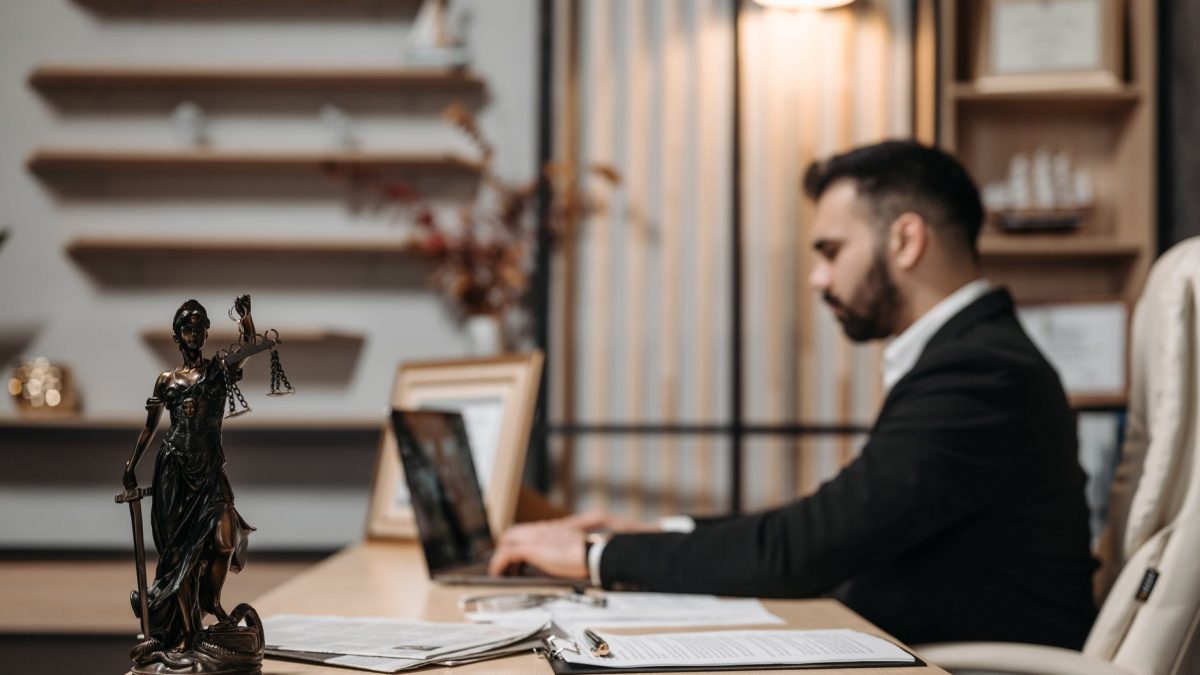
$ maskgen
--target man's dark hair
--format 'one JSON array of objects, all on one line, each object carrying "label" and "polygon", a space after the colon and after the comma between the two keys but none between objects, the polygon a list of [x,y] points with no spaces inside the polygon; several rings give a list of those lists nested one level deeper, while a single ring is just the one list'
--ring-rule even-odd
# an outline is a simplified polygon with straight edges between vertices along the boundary
[{"label": "man's dark hair", "polygon": [[894,140],[858,148],[809,165],[804,178],[804,191],[815,201],[833,184],[843,179],[853,180],[859,196],[871,209],[879,228],[884,228],[905,212],[917,213],[934,229],[961,245],[977,259],[977,239],[984,215],[978,188],[962,164],[944,151],[908,140]]}]

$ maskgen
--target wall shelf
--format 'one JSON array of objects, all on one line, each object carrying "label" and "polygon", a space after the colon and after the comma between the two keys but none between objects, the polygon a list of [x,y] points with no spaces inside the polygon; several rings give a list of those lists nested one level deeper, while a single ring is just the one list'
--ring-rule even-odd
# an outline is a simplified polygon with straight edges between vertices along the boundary
[{"label": "wall shelf", "polygon": [[148,92],[209,90],[262,92],[362,91],[391,93],[453,92],[472,94],[481,92],[485,86],[482,79],[468,72],[431,69],[389,68],[252,68],[97,66],[46,65],[38,67],[28,76],[30,86],[46,94],[73,93]]},{"label": "wall shelf", "polygon": [[173,258],[187,257],[210,258],[223,256],[287,258],[291,259],[344,260],[348,259],[368,261],[404,259],[418,260],[419,253],[416,244],[407,240],[388,241],[370,240],[260,240],[240,239],[233,241],[173,238],[153,239],[142,237],[78,237],[68,242],[65,248],[72,257],[92,259],[103,258],[142,257]]},{"label": "wall shelf", "polygon": [[273,15],[286,16],[304,15],[316,11],[325,13],[338,12],[334,15],[364,16],[373,18],[394,13],[398,9],[404,17],[414,15],[421,0],[72,0],[76,4],[94,11],[124,14],[157,14],[186,11],[223,14],[234,11],[238,17],[249,11],[256,15],[269,12]]},{"label": "wall shelf", "polygon": [[951,85],[949,95],[959,105],[989,106],[1006,104],[1018,106],[1037,106],[1041,107],[1086,108],[1092,111],[1117,110],[1134,107],[1143,97],[1141,90],[1133,86],[1127,86],[1116,89],[1045,90],[1001,91],[982,91],[967,82],[958,82]]},{"label": "wall shelf", "polygon": [[[144,415],[136,417],[115,417],[61,416],[0,417],[0,434],[58,433],[85,434],[114,432],[124,434],[134,434],[145,425],[146,419]],[[381,429],[386,420],[382,413],[377,417],[340,417],[324,418],[316,416],[299,416],[292,418],[261,416],[253,414],[232,420],[227,420],[222,429],[227,432],[247,431],[260,432],[333,432],[374,433]],[[160,429],[170,425],[165,414],[160,422]]]},{"label": "wall shelf", "polygon": [[206,172],[223,173],[234,171],[289,173],[300,171],[318,173],[332,165],[352,168],[405,173],[436,173],[474,177],[483,170],[480,163],[450,154],[420,153],[405,153],[251,152],[211,151],[148,151],[43,149],[35,151],[27,161],[27,168],[36,174],[47,177],[80,173],[135,172]]},{"label": "wall shelf", "polygon": [[1157,248],[1155,129],[1157,114],[1157,16],[1152,3],[1131,3],[1122,16],[1122,58],[1127,64],[1117,85],[1082,88],[1048,86],[1045,79],[1012,80],[1005,90],[981,89],[978,64],[980,32],[978,27],[989,5],[982,0],[931,0],[926,21],[939,23],[935,33],[940,56],[925,74],[937,83],[923,88],[934,99],[924,108],[920,126],[931,131],[936,123],[936,142],[956,155],[981,185],[1007,180],[1016,153],[1029,157],[1040,148],[1067,156],[1073,168],[1085,170],[1091,178],[1096,202],[1082,231],[1056,234],[1023,233],[1003,234],[989,227],[979,238],[985,273],[991,280],[1009,286],[1018,302],[1116,297],[1135,303]]},{"label": "wall shelf", "polygon": [[[333,329],[312,327],[291,327],[263,326],[262,329],[273,328],[278,330],[283,344],[292,345],[352,345],[361,344],[364,339],[363,334]],[[173,334],[170,330],[153,328],[148,328],[141,332],[142,339],[147,342],[160,345],[173,343]],[[208,344],[216,345],[237,343],[240,334],[233,330],[211,330],[208,334]]]},{"label": "wall shelf", "polygon": [[1137,242],[1109,238],[1071,235],[1003,234],[983,234],[979,240],[979,250],[984,259],[1038,259],[1071,258],[1112,259],[1134,258],[1142,252],[1142,246]]},{"label": "wall shelf", "polygon": [[1128,398],[1123,395],[1114,394],[1112,395],[1069,395],[1068,398],[1073,409],[1086,411],[1091,410],[1117,410],[1126,408],[1128,404]]}]

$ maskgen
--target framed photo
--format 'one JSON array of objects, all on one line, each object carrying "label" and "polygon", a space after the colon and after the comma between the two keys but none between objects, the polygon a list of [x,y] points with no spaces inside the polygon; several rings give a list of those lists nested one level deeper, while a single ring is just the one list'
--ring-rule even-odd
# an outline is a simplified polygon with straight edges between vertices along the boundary
[{"label": "framed photo", "polygon": [[1129,311],[1124,299],[1083,302],[1023,304],[1017,308],[1018,319],[1030,337],[1056,369],[1066,391],[1076,406],[1123,404],[1127,394],[1127,351],[1129,324]]},{"label": "framed photo", "polygon": [[973,77],[975,86],[981,92],[1019,91],[1056,89],[1116,89],[1122,85],[1122,38],[1124,0],[981,0],[977,7],[977,35]]},{"label": "framed photo", "polygon": [[[403,363],[398,369],[391,399],[392,407],[459,411],[463,416],[492,534],[497,535],[512,525],[541,375],[543,354],[536,352],[495,358]],[[413,538],[417,536],[415,521],[399,458],[397,442],[389,420],[384,427],[375,469],[367,525],[367,538]]]}]

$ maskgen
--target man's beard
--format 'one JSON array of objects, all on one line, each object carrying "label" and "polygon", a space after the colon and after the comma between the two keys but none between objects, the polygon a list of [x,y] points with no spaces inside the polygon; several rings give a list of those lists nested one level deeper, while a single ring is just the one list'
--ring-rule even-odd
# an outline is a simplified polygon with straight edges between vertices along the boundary
[{"label": "man's beard", "polygon": [[827,291],[823,294],[823,298],[831,307],[842,310],[840,314],[835,313],[847,337],[854,342],[862,342],[889,337],[893,331],[899,306],[899,293],[888,271],[885,256],[880,252],[876,256],[862,283],[855,292],[849,303],[844,303]]}]

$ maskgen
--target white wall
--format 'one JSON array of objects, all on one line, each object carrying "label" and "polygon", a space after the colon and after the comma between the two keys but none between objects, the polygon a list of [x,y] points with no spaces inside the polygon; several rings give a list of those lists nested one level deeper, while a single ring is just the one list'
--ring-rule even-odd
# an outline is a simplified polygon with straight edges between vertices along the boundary
[{"label": "white wall", "polygon": [[[102,101],[68,109],[40,95],[25,83],[31,70],[38,65],[398,66],[405,36],[418,5],[402,1],[303,3],[223,3],[225,10],[173,9],[182,3],[146,1],[133,13],[97,11],[67,0],[7,0],[0,5],[0,227],[10,227],[10,237],[0,250],[0,361],[17,355],[45,355],[72,368],[84,400],[84,415],[92,418],[128,418],[131,446],[156,374],[171,365],[139,336],[147,327],[167,330],[175,308],[194,296],[208,307],[215,327],[233,326],[224,316],[231,300],[240,293],[252,293],[258,327],[310,326],[362,333],[361,351],[335,362],[345,367],[309,382],[297,377],[322,357],[310,349],[294,359],[289,374],[300,393],[285,399],[264,399],[265,356],[249,368],[258,371],[243,388],[259,418],[382,420],[395,367],[400,360],[463,355],[467,341],[443,299],[410,273],[410,281],[371,283],[390,276],[372,269],[354,279],[326,279],[320,261],[303,270],[284,270],[285,283],[258,282],[272,267],[249,264],[234,280],[220,279],[207,264],[175,269],[173,279],[147,279],[143,285],[105,282],[65,254],[64,244],[75,235],[181,236],[236,240],[239,238],[362,238],[372,241],[404,238],[406,224],[395,213],[355,213],[342,195],[256,194],[252,183],[236,195],[205,195],[202,185],[168,197],[140,195],[135,190],[88,196],[61,194],[25,169],[25,160],[37,148],[177,148],[168,113],[142,105],[132,112]],[[503,177],[518,180],[533,177],[536,165],[537,4],[533,0],[454,0],[454,11],[469,11],[468,40],[474,59],[471,68],[486,81],[486,100],[478,111],[484,132],[497,146],[496,168]],[[212,135],[215,149],[321,150],[332,144],[313,106],[232,106],[214,113]],[[437,107],[414,105],[378,110],[357,118],[361,148],[374,151],[447,150],[469,155],[471,146],[438,118]],[[36,515],[38,494],[50,500],[52,491],[27,482],[15,486],[0,474],[0,542],[21,541],[12,524],[30,520],[12,511],[16,502]],[[338,506],[343,519],[319,531],[347,531],[362,512]],[[120,467],[95,478],[95,489],[116,487]],[[66,542],[83,536],[68,523],[53,538]],[[16,415],[13,402],[0,398],[0,419]],[[290,499],[321,499],[319,488],[307,488]],[[270,522],[255,522],[262,532],[274,527]],[[328,497],[344,505],[346,493]]]},{"label": "white wall", "polygon": [[[271,237],[401,238],[405,227],[388,214],[352,214],[343,199],[285,199],[225,198],[139,199],[137,194],[92,199],[58,195],[24,168],[24,159],[37,147],[173,148],[176,144],[168,117],[152,112],[124,114],[118,109],[61,112],[26,84],[27,75],[37,64],[327,65],[396,66],[412,11],[289,20],[286,9],[258,18],[203,16],[194,18],[99,15],[67,0],[8,0],[0,6],[0,218],[13,232],[0,254],[0,332],[35,327],[24,353],[48,356],[74,368],[89,416],[138,416],[157,372],[167,366],[138,336],[145,327],[167,327],[181,300],[194,296],[207,306],[216,326],[227,323],[224,313],[235,294],[252,292],[258,326],[305,325],[361,331],[367,338],[355,369],[343,381],[315,387],[294,381],[303,394],[271,405],[272,413],[361,416],[378,413],[386,401],[395,362],[405,358],[462,354],[466,343],[441,298],[420,283],[379,287],[287,289],[224,282],[201,267],[177,271],[189,281],[162,289],[156,281],[139,288],[106,288],[63,253],[63,243],[75,235],[201,236],[206,238]],[[455,2],[473,13],[469,39],[476,71],[486,80],[489,100],[481,111],[481,125],[498,146],[498,171],[513,179],[531,177],[535,164],[536,8],[532,0]],[[314,109],[230,112],[213,120],[214,147],[221,149],[324,149],[330,143]],[[468,144],[433,113],[380,114],[358,121],[364,150],[470,150]],[[0,401],[0,413],[12,413],[12,401]]]}]

